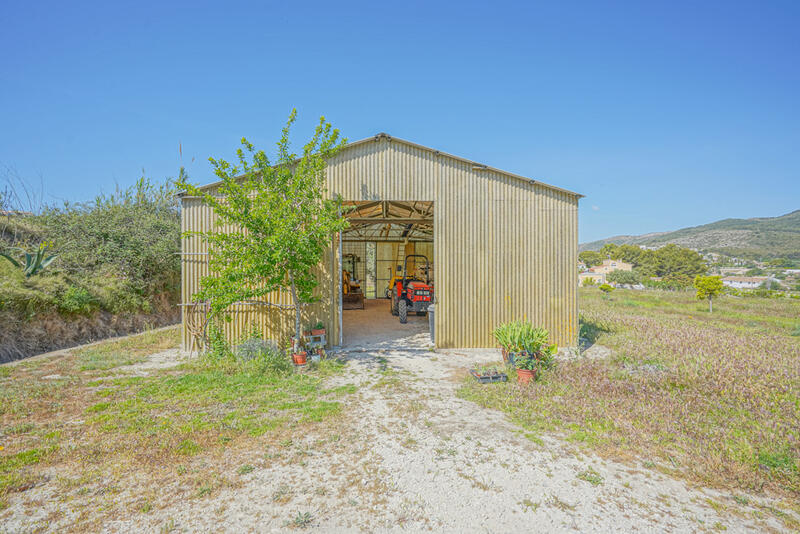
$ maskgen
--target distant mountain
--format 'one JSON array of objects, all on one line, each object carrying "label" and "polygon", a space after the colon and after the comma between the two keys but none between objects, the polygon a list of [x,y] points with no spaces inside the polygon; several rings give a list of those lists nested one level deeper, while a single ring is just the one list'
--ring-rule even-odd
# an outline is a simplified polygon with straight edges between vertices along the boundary
[{"label": "distant mountain", "polygon": [[715,252],[733,256],[753,259],[778,257],[800,259],[800,209],[782,216],[745,219],[725,219],[709,224],[681,229],[676,231],[645,234],[636,236],[622,235],[579,245],[579,250],[598,250],[607,243],[628,244],[643,246],[658,246],[672,243],[706,252]]}]

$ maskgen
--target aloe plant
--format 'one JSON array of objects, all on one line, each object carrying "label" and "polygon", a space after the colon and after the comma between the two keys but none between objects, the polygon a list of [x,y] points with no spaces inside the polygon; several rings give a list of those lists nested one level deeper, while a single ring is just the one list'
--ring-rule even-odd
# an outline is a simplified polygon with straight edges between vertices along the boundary
[{"label": "aloe plant", "polygon": [[50,245],[46,243],[41,243],[35,252],[28,252],[21,248],[15,247],[10,250],[18,250],[24,258],[24,265],[10,254],[0,252],[0,256],[4,257],[15,266],[22,269],[26,277],[30,277],[39,273],[49,265],[59,254],[53,254],[46,257],[46,252]]}]

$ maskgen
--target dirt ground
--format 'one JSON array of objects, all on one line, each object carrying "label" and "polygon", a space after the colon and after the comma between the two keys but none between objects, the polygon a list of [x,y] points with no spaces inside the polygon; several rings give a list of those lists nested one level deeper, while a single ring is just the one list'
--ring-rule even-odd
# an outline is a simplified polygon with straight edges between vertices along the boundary
[{"label": "dirt ground", "polygon": [[346,351],[369,350],[392,350],[400,347],[408,349],[427,349],[432,346],[429,331],[429,319],[427,315],[421,316],[409,314],[407,323],[403,325],[399,323],[399,318],[390,314],[390,301],[386,299],[367,299],[365,303],[365,310],[344,310],[343,315],[343,337],[342,348]]},{"label": "dirt ground", "polygon": [[[376,301],[366,310],[345,313],[345,341],[340,356],[347,359],[347,372],[330,379],[330,387],[351,384],[359,387],[344,410],[348,417],[323,435],[308,435],[286,443],[279,449],[233,451],[220,462],[240,482],[206,498],[182,499],[144,513],[103,523],[103,532],[281,532],[298,529],[322,532],[712,532],[782,532],[779,521],[734,504],[731,494],[693,487],[642,466],[642,462],[619,463],[600,459],[554,437],[531,439],[500,412],[484,409],[455,396],[461,380],[472,365],[500,360],[495,350],[432,351],[425,317],[413,317],[404,326],[386,312],[387,301]],[[34,511],[15,501],[4,515],[0,532],[24,532],[59,506],[56,495],[33,490],[24,497],[42,504]],[[180,352],[170,351],[152,356],[152,364],[138,364],[131,372],[140,373],[182,361]],[[167,494],[181,482],[167,470],[158,482]],[[55,530],[69,530],[69,513],[64,513]],[[254,469],[244,474],[236,469],[245,463]],[[371,332],[358,335],[356,325]],[[750,496],[750,504],[763,501]]]}]

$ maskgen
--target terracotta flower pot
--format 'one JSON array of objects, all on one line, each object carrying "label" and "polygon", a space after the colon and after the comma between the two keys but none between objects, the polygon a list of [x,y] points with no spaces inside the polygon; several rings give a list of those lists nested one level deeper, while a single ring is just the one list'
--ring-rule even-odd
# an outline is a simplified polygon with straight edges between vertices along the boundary
[{"label": "terracotta flower pot", "polygon": [[295,365],[305,365],[307,362],[307,356],[306,352],[300,352],[298,353],[294,353],[292,356],[293,361]]},{"label": "terracotta flower pot", "polygon": [[314,336],[318,336],[325,335],[326,333],[326,329],[322,328],[324,329],[312,329],[311,334]]},{"label": "terracotta flower pot", "polygon": [[530,384],[531,380],[535,380],[536,375],[538,370],[519,369],[518,367],[517,372],[518,382],[523,385]]}]

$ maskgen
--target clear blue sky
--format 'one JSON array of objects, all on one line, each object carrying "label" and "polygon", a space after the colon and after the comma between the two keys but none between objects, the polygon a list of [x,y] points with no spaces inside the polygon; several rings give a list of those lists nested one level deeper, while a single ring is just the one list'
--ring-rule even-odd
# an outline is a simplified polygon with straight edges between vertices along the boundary
[{"label": "clear blue sky", "polygon": [[183,162],[195,183],[213,180],[207,157],[231,157],[242,135],[269,149],[292,106],[300,112],[297,134],[305,134],[323,113],[353,141],[381,131],[586,194],[580,208],[581,242],[618,234],[667,230],[728,217],[775,216],[800,207],[800,2],[583,2],[501,3],[375,2],[256,2],[104,3],[5,2],[0,9],[0,161],[35,182],[42,178],[48,199],[82,200],[134,181],[143,171],[152,178],[174,177]]}]

